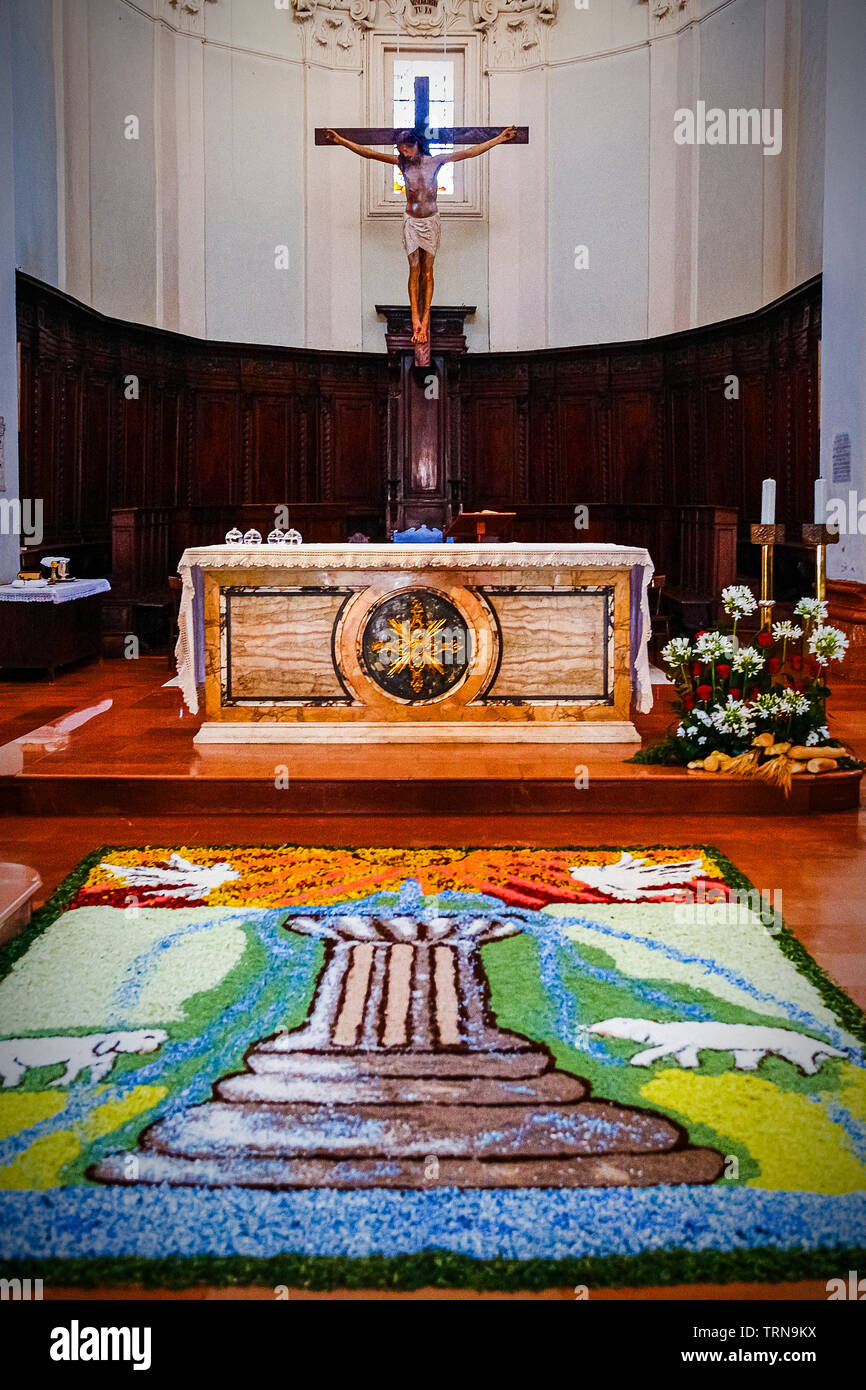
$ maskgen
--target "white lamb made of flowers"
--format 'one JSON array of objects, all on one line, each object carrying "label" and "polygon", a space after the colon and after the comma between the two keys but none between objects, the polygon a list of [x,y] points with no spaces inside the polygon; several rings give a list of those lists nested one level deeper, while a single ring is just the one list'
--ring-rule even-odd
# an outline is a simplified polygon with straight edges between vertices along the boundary
[{"label": "white lamb made of flowers", "polygon": [[589,1026],[585,1031],[599,1036],[652,1044],[629,1059],[631,1065],[645,1067],[666,1057],[674,1058],[684,1067],[694,1068],[700,1065],[700,1051],[733,1052],[735,1069],[754,1070],[765,1056],[774,1054],[796,1066],[806,1075],[814,1075],[827,1057],[847,1058],[847,1053],[818,1039],[784,1028],[713,1022],[660,1022],[637,1018],[614,1017]]},{"label": "white lamb made of flowers", "polygon": [[90,1034],[81,1036],[63,1036],[12,1038],[0,1042],[0,1087],[9,1088],[18,1086],[29,1069],[61,1065],[66,1069],[61,1076],[47,1084],[51,1086],[67,1086],[75,1082],[82,1071],[89,1069],[91,1084],[106,1079],[120,1054],[142,1054],[157,1051],[169,1036],[164,1029],[156,1028]]}]

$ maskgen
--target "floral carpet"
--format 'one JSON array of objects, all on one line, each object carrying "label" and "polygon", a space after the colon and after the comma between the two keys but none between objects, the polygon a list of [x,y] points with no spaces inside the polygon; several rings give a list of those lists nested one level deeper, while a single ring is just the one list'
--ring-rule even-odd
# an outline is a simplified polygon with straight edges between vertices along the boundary
[{"label": "floral carpet", "polygon": [[713,848],[697,845],[597,849],[249,847],[102,849],[87,858],[0,959],[0,1262],[3,1272],[89,1285],[128,1281],[175,1287],[200,1282],[406,1287],[434,1284],[498,1289],[842,1276],[866,1257],[866,1018],[820,970],[785,926],[778,909]]}]

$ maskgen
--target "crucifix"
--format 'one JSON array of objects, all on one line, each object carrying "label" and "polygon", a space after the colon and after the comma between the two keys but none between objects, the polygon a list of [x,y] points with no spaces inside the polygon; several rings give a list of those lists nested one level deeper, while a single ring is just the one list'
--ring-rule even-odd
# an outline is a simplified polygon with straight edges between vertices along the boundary
[{"label": "crucifix", "polygon": [[[315,129],[315,143],[341,145],[362,157],[398,167],[404,179],[406,198],[402,240],[409,262],[409,295],[413,326],[412,340],[416,366],[428,366],[430,362],[430,308],[433,291],[433,264],[440,240],[440,216],[437,203],[438,174],[442,165],[473,158],[503,143],[529,143],[528,127],[431,127],[429,121],[429,77],[419,75],[414,82],[414,127],[403,129],[388,127],[373,128]],[[451,153],[430,154],[430,144],[465,147]],[[377,145],[396,147],[397,154],[370,148]]]}]

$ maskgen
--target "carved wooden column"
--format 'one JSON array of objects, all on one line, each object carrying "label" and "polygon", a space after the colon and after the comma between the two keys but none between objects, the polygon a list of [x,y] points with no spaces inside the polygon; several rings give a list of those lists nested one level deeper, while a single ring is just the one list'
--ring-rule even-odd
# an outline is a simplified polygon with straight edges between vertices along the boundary
[{"label": "carved wooden column", "polygon": [[377,312],[387,317],[386,340],[390,365],[387,530],[423,525],[444,528],[459,509],[463,482],[463,464],[460,445],[460,362],[466,351],[464,319],[475,312],[475,306],[431,306],[431,359],[429,367],[417,368],[414,364],[410,307],[377,305]]}]

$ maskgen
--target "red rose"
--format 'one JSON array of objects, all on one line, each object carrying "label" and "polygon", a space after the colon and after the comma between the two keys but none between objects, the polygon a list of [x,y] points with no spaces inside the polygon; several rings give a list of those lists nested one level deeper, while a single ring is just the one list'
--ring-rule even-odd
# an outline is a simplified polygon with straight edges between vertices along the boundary
[{"label": "red rose", "polygon": [[693,696],[689,695],[685,695],[683,698],[683,704],[686,710],[691,710],[694,708],[695,701]]},{"label": "red rose", "polygon": [[730,696],[734,699],[740,699],[742,694],[741,690],[738,688],[731,688],[729,692]]},{"label": "red rose", "polygon": [[691,673],[694,677],[700,675],[703,669],[703,663],[695,661],[691,665]]},{"label": "red rose", "polygon": [[757,639],[760,646],[765,647],[773,644],[773,638],[770,632],[760,632]]},{"label": "red rose", "polygon": [[708,630],[701,630],[696,633],[696,640],[706,634]]},{"label": "red rose", "polygon": [[760,692],[758,687],[752,687],[749,693],[749,700],[755,700],[758,696]]},{"label": "red rose", "polygon": [[730,674],[731,666],[725,663],[719,663],[716,668],[717,674],[723,679],[727,679]]},{"label": "red rose", "polygon": [[791,658],[791,662],[793,669],[798,671],[802,669],[803,665],[803,657],[799,654],[794,654]]},{"label": "red rose", "polygon": [[706,684],[698,686],[697,691],[698,697],[703,701],[708,700],[712,694],[712,687]]},{"label": "red rose", "polygon": [[780,659],[777,657],[773,657],[768,662],[768,670],[773,674],[777,673],[780,669],[782,664]]}]

